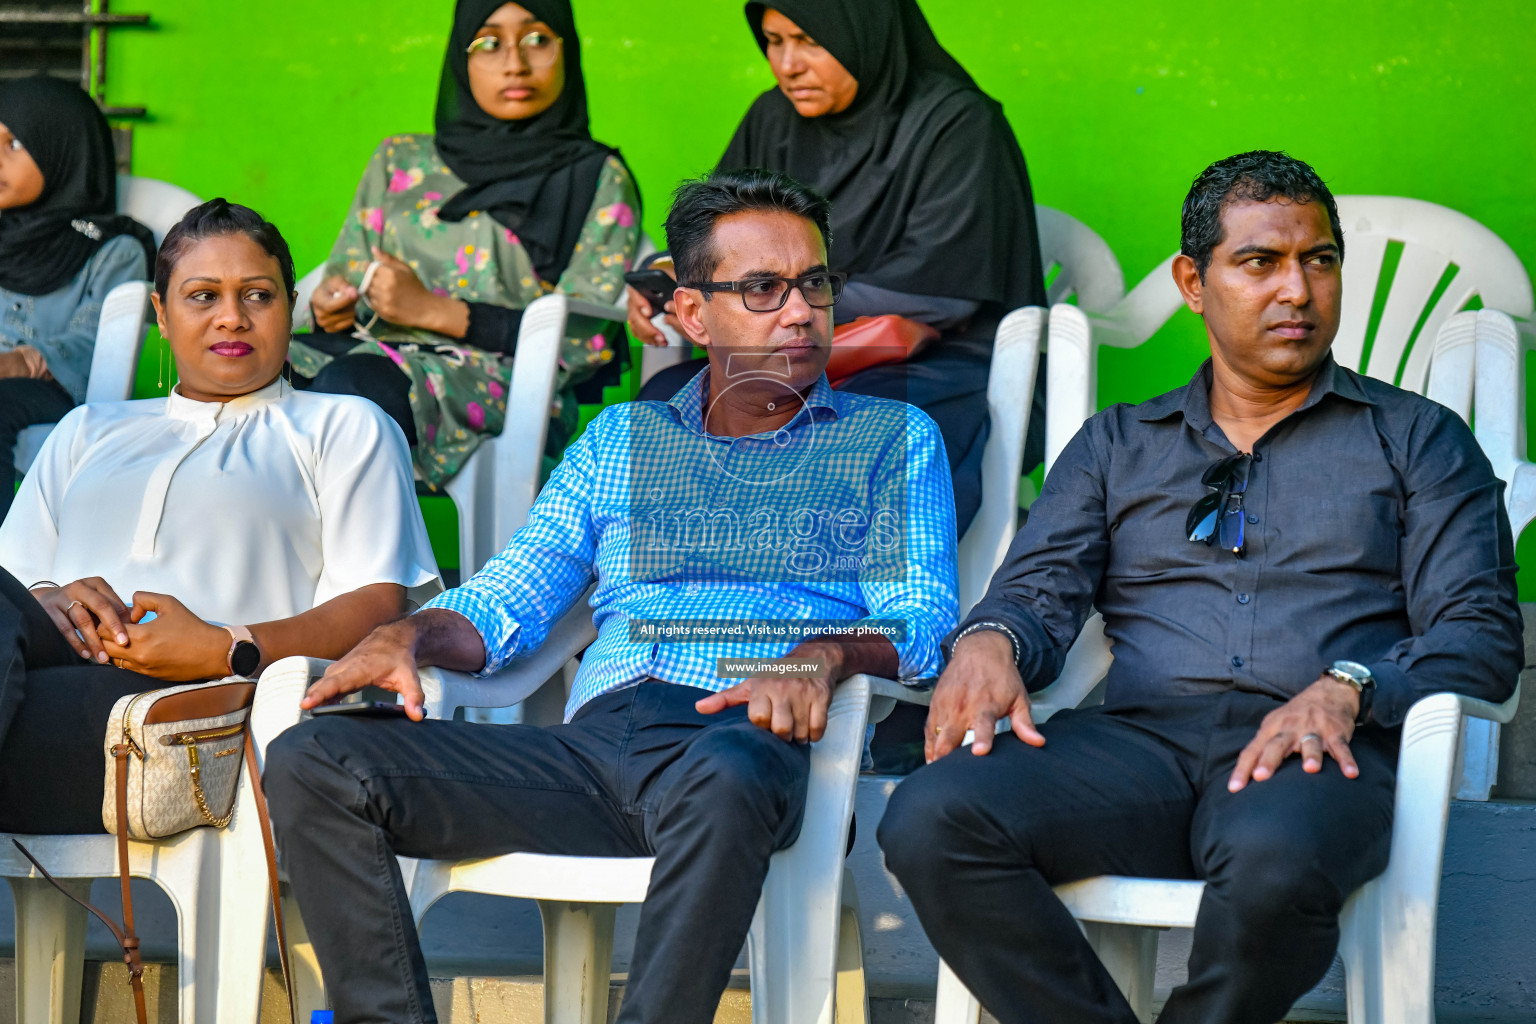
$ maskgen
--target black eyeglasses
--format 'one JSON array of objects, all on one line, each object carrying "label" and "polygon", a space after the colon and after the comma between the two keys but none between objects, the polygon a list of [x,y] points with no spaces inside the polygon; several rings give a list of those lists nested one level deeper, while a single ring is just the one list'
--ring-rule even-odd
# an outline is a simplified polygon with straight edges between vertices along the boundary
[{"label": "black eyeglasses", "polygon": [[1201,483],[1213,491],[1197,501],[1186,516],[1186,531],[1189,541],[1209,544],[1218,539],[1221,547],[1240,555],[1244,546],[1244,500],[1252,459],[1249,453],[1238,453],[1218,461],[1202,475]]},{"label": "black eyeglasses", "polygon": [[800,290],[807,304],[815,308],[825,308],[834,305],[843,290],[846,274],[827,271],[815,271],[797,278],[763,277],[737,281],[709,282],[687,286],[708,293],[731,291],[739,294],[746,309],[756,312],[778,311],[786,304],[790,291],[796,287]]}]

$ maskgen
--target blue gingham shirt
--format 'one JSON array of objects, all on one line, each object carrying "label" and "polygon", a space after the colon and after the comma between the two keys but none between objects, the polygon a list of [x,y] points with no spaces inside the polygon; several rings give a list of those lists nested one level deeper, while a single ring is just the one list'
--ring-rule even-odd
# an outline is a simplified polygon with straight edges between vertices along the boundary
[{"label": "blue gingham shirt", "polygon": [[939,641],[955,622],[957,610],[955,521],[950,477],[939,429],[925,413],[905,403],[833,391],[822,376],[803,399],[786,389],[786,401],[804,402],[792,420],[777,431],[735,438],[711,436],[703,428],[707,368],[668,402],[623,403],[604,410],[568,450],[509,546],[468,581],[425,605],[455,611],[470,620],[484,641],[487,675],[540,646],[552,626],[595,580],[591,606],[598,637],[585,654],[567,708],[567,717],[592,698],[649,678],[720,691],[740,681],[717,676],[717,658],[782,658],[795,644],[788,640],[662,641],[635,636],[640,622],[671,621],[785,622],[811,619],[902,624],[905,635],[893,640],[903,681],[931,678],[939,669]]}]

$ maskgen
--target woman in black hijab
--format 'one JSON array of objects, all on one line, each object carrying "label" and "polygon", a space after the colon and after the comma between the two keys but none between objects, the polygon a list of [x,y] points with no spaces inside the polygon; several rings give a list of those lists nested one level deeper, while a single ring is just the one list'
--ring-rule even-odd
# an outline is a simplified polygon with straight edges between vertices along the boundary
[{"label": "woman in black hijab", "polygon": [[[418,478],[435,487],[455,475],[484,437],[502,432],[521,310],[556,288],[578,298],[609,304],[622,292],[622,276],[639,244],[639,200],[633,179],[618,152],[590,137],[577,29],[568,0],[459,0],[448,42],[437,100],[435,136],[397,135],[384,139],[372,158],[311,303],[319,331],[293,344],[289,355],[301,386],[310,378],[313,390],[368,396],[395,418],[412,446]],[[576,426],[578,382],[598,387],[621,367],[603,324],[572,319],[562,351],[560,390],[549,432],[549,455],[557,455]]]},{"label": "woman in black hijab", "polygon": [[[981,92],[963,68],[940,46],[914,0],[778,0],[772,5],[747,3],[746,18],[779,83],[751,106],[720,162],[721,169],[760,166],[789,174],[832,199],[831,266],[851,276],[835,313],[839,324],[866,315],[897,314],[938,326],[943,336],[912,361],[864,370],[839,386],[844,390],[907,400],[927,411],[941,426],[954,475],[958,527],[964,532],[980,503],[980,463],[987,434],[986,383],[993,337],[1000,318],[1015,307],[1046,304],[1030,184],[1022,153],[999,104]],[[656,375],[641,397],[668,397],[688,378],[691,363]],[[1033,415],[1025,465],[1031,469],[1043,452],[1043,415]],[[631,328],[644,340],[655,330],[642,317],[630,316]]]},{"label": "woman in black hijab", "polygon": [[116,170],[109,125],[92,99],[74,83],[37,75],[0,84],[0,462],[0,520],[10,508],[14,488],[13,451],[19,432],[27,426],[55,422],[85,397],[100,310],[108,292],[122,282],[146,279],[156,251],[150,230],[116,211]]}]

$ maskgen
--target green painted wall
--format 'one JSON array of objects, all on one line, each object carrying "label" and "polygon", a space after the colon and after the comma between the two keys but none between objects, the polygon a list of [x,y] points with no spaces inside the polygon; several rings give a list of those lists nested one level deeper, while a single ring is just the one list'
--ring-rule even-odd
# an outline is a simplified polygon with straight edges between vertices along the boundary
[{"label": "green painted wall", "polygon": [[[1038,201],[1063,209],[1095,228],[1113,248],[1133,283],[1176,248],[1179,203],[1193,175],[1211,160],[1251,147],[1283,148],[1313,163],[1337,192],[1411,195],[1462,210],[1504,237],[1529,267],[1536,267],[1536,116],[1536,4],[1529,0],[1366,0],[1310,5],[1207,5],[1139,0],[1101,0],[1072,4],[986,0],[929,0],[924,6],[941,41],[1005,107],[1026,153]],[[149,107],[152,117],[135,131],[134,171],[174,181],[206,197],[219,194],[260,208],[288,234],[302,272],[324,258],[365,161],[379,138],[390,132],[428,130],[451,5],[447,0],[267,0],[261,3],[143,0],[153,27],[112,33],[110,101]],[[734,1],[577,0],[595,135],[621,147],[643,186],[646,227],[658,236],[667,194],[679,178],[711,168],[752,97],[772,82]],[[1186,381],[1205,345],[1197,320],[1182,313],[1151,343],[1131,352],[1109,351],[1101,362],[1101,401],[1138,400]]]}]

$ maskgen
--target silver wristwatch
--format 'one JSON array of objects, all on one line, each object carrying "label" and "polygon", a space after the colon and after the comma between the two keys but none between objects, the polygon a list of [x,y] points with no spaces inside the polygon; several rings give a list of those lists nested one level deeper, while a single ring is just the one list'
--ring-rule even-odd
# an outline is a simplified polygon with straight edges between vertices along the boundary
[{"label": "silver wristwatch", "polygon": [[1375,679],[1369,668],[1359,663],[1347,660],[1336,660],[1331,666],[1324,670],[1324,674],[1353,687],[1359,696],[1359,709],[1355,724],[1363,724],[1369,716],[1375,691]]}]

